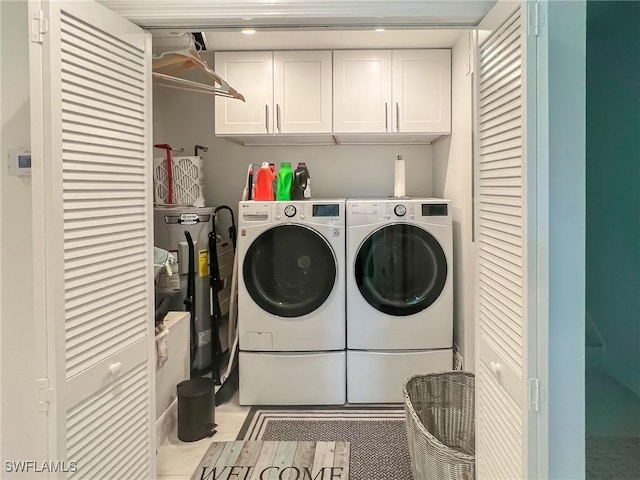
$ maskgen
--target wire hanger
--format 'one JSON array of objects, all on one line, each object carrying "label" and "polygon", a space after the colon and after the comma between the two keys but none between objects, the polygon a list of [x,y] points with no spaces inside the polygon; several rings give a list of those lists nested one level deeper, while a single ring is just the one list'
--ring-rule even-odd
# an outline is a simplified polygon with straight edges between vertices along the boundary
[{"label": "wire hanger", "polygon": [[[153,56],[153,76],[157,84],[171,88],[175,88],[202,93],[206,93],[230,98],[234,98],[245,101],[244,96],[238,92],[233,88],[212,69],[200,56],[199,51],[191,34],[186,34],[190,40],[190,44],[188,48],[179,50],[168,51]],[[201,71],[213,79],[213,86],[196,82],[181,78],[174,75],[191,69],[196,69]],[[164,73],[157,71],[158,70],[164,70]]]}]

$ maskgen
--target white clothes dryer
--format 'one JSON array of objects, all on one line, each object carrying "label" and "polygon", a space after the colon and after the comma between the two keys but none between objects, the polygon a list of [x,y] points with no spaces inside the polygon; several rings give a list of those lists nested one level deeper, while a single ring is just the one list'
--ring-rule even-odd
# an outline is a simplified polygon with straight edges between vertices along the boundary
[{"label": "white clothes dryer", "polygon": [[345,403],[346,362],[345,275],[345,200],[308,200],[285,202],[239,202],[238,268],[238,312],[240,379],[240,403],[244,405],[339,404]]},{"label": "white clothes dryer", "polygon": [[452,369],[453,319],[453,264],[452,221],[449,201],[440,199],[389,199],[349,199],[346,204],[347,216],[347,339],[348,356],[347,389],[349,403],[385,403],[402,401],[401,389],[403,381],[412,374]]}]

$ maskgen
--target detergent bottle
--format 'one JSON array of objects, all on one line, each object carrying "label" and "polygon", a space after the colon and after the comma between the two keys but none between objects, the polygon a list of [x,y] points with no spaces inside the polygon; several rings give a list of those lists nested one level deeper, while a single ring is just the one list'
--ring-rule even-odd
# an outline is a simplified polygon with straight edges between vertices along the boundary
[{"label": "detergent bottle", "polygon": [[311,184],[309,172],[305,162],[299,162],[293,174],[293,183],[291,191],[291,200],[303,200],[311,198]]},{"label": "detergent bottle", "polygon": [[291,200],[291,193],[293,177],[293,172],[290,162],[281,162],[280,167],[278,174],[276,194],[276,199],[282,201],[286,201]]},{"label": "detergent bottle", "polygon": [[259,201],[270,201],[274,199],[273,184],[273,173],[268,162],[263,162],[258,172],[254,200]]}]

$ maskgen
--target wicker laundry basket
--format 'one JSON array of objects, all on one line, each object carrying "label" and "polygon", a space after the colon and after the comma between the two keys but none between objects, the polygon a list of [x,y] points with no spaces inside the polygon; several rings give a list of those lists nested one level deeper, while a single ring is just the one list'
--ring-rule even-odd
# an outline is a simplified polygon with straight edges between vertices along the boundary
[{"label": "wicker laundry basket", "polygon": [[406,418],[407,437],[414,480],[475,480],[475,422],[474,375],[466,372],[454,371],[413,376],[406,381],[403,388]]}]

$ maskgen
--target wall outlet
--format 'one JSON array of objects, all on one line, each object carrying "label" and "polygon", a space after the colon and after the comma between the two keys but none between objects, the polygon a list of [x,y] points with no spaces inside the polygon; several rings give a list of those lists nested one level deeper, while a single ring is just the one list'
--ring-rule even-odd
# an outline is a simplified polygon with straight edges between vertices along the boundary
[{"label": "wall outlet", "polygon": [[458,370],[460,371],[464,370],[464,359],[462,355],[459,351],[455,351],[454,356],[454,370]]}]

